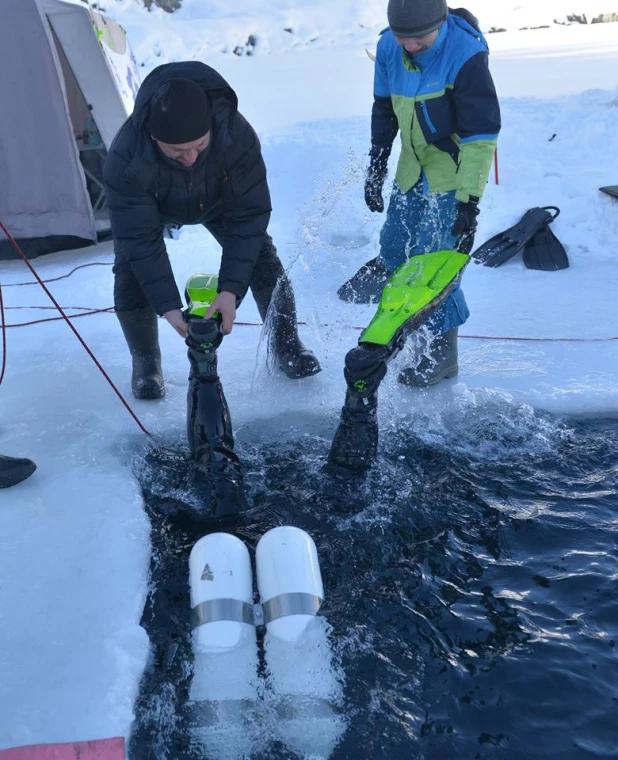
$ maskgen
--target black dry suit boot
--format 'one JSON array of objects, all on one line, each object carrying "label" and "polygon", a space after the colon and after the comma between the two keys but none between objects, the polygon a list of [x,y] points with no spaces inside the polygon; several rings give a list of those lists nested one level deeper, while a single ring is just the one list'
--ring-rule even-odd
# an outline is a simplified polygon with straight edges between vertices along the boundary
[{"label": "black dry suit boot", "polygon": [[7,488],[16,485],[25,480],[33,474],[36,469],[35,463],[26,458],[16,458],[0,455],[0,488]]},{"label": "black dry suit boot", "polygon": [[314,375],[322,371],[318,360],[312,352],[304,346],[298,335],[297,316],[294,295],[291,284],[286,275],[281,275],[275,287],[256,290],[251,290],[269,337],[269,352],[271,352],[277,367],[292,379],[300,379]]},{"label": "black dry suit boot", "polygon": [[188,441],[199,481],[208,487],[210,500],[217,517],[221,517],[236,514],[246,508],[241,463],[235,452],[231,420],[229,410],[217,370],[217,356],[216,351],[223,338],[216,320],[189,317],[187,342],[190,371],[187,404],[187,429]]},{"label": "black dry suit boot", "polygon": [[161,366],[161,356],[158,339],[157,315],[149,305],[135,310],[116,312],[132,357],[132,392],[137,399],[146,400],[158,399],[164,396],[165,390]]},{"label": "black dry suit boot", "polygon": [[368,344],[361,344],[346,355],[344,376],[347,384],[346,400],[341,413],[340,424],[335,434],[328,458],[328,469],[332,472],[342,469],[355,473],[362,474],[372,465],[376,458],[378,441],[377,402],[377,390],[386,373],[389,354],[387,347]]},{"label": "black dry suit boot", "polygon": [[458,328],[454,328],[449,331],[432,339],[427,345],[424,353],[420,358],[416,366],[404,368],[398,376],[398,381],[405,385],[422,388],[435,385],[443,380],[455,377],[458,373],[458,350],[457,346]]}]

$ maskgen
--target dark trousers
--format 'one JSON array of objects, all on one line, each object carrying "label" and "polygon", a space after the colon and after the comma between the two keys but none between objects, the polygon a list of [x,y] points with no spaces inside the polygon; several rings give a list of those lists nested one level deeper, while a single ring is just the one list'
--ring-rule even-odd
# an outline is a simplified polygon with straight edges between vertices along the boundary
[{"label": "dark trousers", "polygon": [[[129,311],[141,308],[148,305],[148,301],[132,270],[129,262],[123,257],[116,255],[113,268],[114,278],[114,304],[117,311]],[[284,269],[271,237],[266,233],[264,237],[264,241],[250,279],[249,286],[252,292],[268,290],[272,291],[280,278],[284,273]],[[221,245],[223,241],[223,230],[220,220],[215,220],[203,225]]]}]

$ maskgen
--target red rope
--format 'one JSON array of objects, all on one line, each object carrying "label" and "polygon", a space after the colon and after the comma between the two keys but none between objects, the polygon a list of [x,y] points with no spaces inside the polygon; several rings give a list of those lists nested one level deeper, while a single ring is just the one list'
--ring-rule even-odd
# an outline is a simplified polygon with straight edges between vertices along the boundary
[{"label": "red rope", "polygon": [[[43,319],[30,321],[22,323],[17,323],[6,325],[6,328],[24,327],[56,321],[62,321],[64,317],[51,317]],[[105,309],[86,311],[80,314],[68,315],[66,319],[73,319],[101,313],[115,313],[113,308]],[[44,307],[23,307],[26,308],[46,308]],[[22,308],[20,307],[6,307],[9,308]]]},{"label": "red rope", "polygon": [[[536,337],[473,335],[459,335],[460,339],[470,339],[492,341],[531,342],[549,342],[582,343],[605,342],[618,341],[618,336],[591,338]],[[70,315],[66,318],[71,319],[103,313],[111,314],[115,312],[114,307],[109,307],[104,309],[90,310],[86,307],[80,307],[74,306],[65,308],[85,310],[80,314]],[[16,323],[2,326],[6,328],[23,327],[50,322],[61,321],[64,317],[53,317],[21,323]],[[263,323],[236,321],[233,326],[263,327]],[[5,307],[6,310],[13,309],[50,309],[54,307],[28,306],[22,307]],[[365,327],[353,325],[344,325],[350,329],[358,331],[364,331]],[[297,324],[301,326],[307,326],[311,324],[301,320]],[[333,327],[331,323],[321,323],[319,327]]]},{"label": "red rope", "polygon": [[[122,395],[88,346],[82,338],[52,294],[41,279],[17,243],[0,220],[0,227],[13,247],[26,264],[37,281],[41,286],[61,315],[61,316],[75,335],[97,367],[142,431],[151,438],[154,438],[141,422]],[[3,345],[5,345],[5,336],[4,318],[2,318],[3,328]],[[84,316],[84,314],[74,316]]]},{"label": "red rope", "polygon": [[[11,287],[35,285],[40,284],[40,282],[49,283],[58,281],[72,276],[72,274],[80,269],[92,266],[112,266],[112,262],[90,262],[92,263],[83,264],[75,267],[66,274],[57,277],[44,280],[37,280],[25,282],[8,284],[4,287]],[[69,306],[64,308],[70,308]]]},{"label": "red rope", "polygon": [[2,363],[2,367],[0,373],[0,384],[2,384],[5,375],[7,354],[6,347],[6,338],[5,315],[4,305],[1,284],[0,287],[0,315],[2,334],[2,350],[3,354]]}]

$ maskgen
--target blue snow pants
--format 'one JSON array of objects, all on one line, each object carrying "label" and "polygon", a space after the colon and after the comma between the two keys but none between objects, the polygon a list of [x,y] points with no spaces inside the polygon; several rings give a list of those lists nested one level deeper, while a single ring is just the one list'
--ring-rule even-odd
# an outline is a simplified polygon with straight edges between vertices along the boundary
[{"label": "blue snow pants", "polygon": [[[455,198],[455,192],[441,193],[427,193],[422,177],[417,184],[405,194],[395,185],[388,204],[386,220],[380,234],[380,254],[388,271],[393,272],[410,257],[436,251],[454,249],[456,240],[451,231],[455,220],[458,201]],[[428,324],[435,333],[442,334],[463,324],[468,318],[470,313],[461,288],[457,287],[431,316]]]}]

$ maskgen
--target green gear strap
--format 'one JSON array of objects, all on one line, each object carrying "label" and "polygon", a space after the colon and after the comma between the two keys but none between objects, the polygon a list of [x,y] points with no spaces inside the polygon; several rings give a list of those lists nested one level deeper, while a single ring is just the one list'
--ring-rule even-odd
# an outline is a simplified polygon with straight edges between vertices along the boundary
[{"label": "green gear strap", "polygon": [[193,316],[204,317],[207,311],[218,294],[218,275],[194,274],[188,279],[185,290],[185,297],[188,308],[188,315]]},{"label": "green gear strap", "polygon": [[460,275],[470,259],[468,255],[453,251],[440,251],[412,257],[398,268],[388,280],[383,290],[377,312],[369,325],[360,336],[359,343],[370,343],[388,346],[405,325],[408,331],[421,324],[427,317],[429,312],[443,301],[453,289],[456,278]]}]

